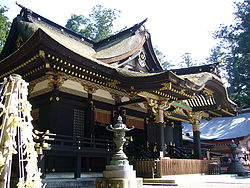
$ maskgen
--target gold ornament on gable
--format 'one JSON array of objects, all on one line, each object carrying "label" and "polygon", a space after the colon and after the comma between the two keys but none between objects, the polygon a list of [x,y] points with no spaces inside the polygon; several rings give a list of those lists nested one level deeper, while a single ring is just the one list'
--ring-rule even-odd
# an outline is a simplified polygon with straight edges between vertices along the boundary
[{"label": "gold ornament on gable", "polygon": [[19,49],[22,45],[24,41],[22,36],[20,35],[17,37],[16,44],[17,49]]}]

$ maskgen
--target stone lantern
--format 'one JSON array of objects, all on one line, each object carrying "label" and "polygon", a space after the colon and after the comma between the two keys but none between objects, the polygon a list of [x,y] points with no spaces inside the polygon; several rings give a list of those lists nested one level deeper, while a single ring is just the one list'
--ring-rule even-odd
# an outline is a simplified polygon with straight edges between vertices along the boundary
[{"label": "stone lantern", "polygon": [[124,137],[126,132],[132,130],[133,128],[130,129],[126,127],[126,125],[122,123],[122,118],[120,115],[117,120],[117,122],[114,126],[110,125],[110,127],[107,127],[107,130],[114,132],[114,139],[113,139],[116,146],[116,151],[111,160],[110,165],[106,165],[106,169],[103,172],[103,178],[97,178],[96,181],[96,188],[133,188],[142,187],[143,185],[142,178],[136,178],[136,173],[134,169],[133,171],[133,166],[128,163],[127,157],[123,151],[123,146],[126,140]]},{"label": "stone lantern", "polygon": [[234,141],[235,140],[232,140],[232,144],[229,147],[231,151],[232,155],[231,162],[227,170],[228,172],[229,173],[234,174],[238,174],[239,176],[243,176],[247,173],[246,172],[243,166],[241,165],[237,156],[237,146]]}]

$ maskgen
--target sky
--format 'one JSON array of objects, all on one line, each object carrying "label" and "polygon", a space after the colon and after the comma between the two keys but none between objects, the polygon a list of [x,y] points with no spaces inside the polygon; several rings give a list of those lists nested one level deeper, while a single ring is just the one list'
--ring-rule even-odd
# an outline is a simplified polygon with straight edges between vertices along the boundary
[{"label": "sky", "polygon": [[[165,55],[167,60],[174,65],[182,61],[181,57],[184,53],[188,52],[192,54],[192,59],[200,63],[204,62],[205,58],[209,56],[210,49],[216,45],[216,40],[213,39],[213,32],[217,30],[221,24],[229,25],[233,23],[234,19],[234,9],[233,2],[237,0],[153,0],[155,1],[147,0],[79,0],[17,0],[19,3],[46,18],[64,27],[71,14],[88,15],[90,12],[92,7],[98,4],[100,4],[107,8],[121,10],[121,16],[114,22],[115,30],[121,29],[125,26],[130,27],[137,23],[138,23],[147,18],[149,18],[145,25],[147,30],[151,33],[152,43]],[[0,5],[10,8],[6,14],[11,21],[20,11],[20,7],[15,4],[16,0],[0,0]]]}]

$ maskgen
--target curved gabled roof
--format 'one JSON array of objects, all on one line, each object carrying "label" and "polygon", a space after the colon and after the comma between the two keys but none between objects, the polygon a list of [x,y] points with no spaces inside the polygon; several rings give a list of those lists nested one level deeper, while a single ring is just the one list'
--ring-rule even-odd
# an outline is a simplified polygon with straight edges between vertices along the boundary
[{"label": "curved gabled roof", "polygon": [[[131,57],[135,53],[137,53],[145,46],[146,49],[151,49],[145,53],[149,56],[154,55],[152,56],[156,57],[153,51],[153,47],[145,41],[150,40],[149,35],[147,31],[141,31],[141,28],[146,21],[145,20],[125,30],[103,40],[98,42],[94,42],[74,32],[51,21],[24,7],[22,7],[21,13],[15,19],[12,25],[9,37],[5,46],[0,56],[0,60],[6,57],[16,50],[15,46],[16,42],[21,35],[22,39],[22,42],[24,42],[30,38],[39,28],[57,41],[73,51],[85,57],[94,61],[98,61],[106,63],[125,60]],[[161,71],[163,70],[157,58],[148,58],[146,62],[149,72],[157,71]]]},{"label": "curved gabled roof", "polygon": [[96,59],[109,63],[112,62],[123,60],[123,59],[133,55],[135,53],[141,50],[146,40],[145,33],[140,32],[140,33],[133,35],[127,38],[115,43],[108,43],[110,44],[106,46],[101,48],[102,49],[98,49],[95,55]]},{"label": "curved gabled roof", "polygon": [[[130,92],[138,92],[147,91],[152,93],[160,99],[169,98],[172,100],[189,100],[190,104],[202,104],[198,98],[205,98],[207,94],[206,89],[211,90],[217,103],[206,106],[193,105],[192,108],[198,110],[207,110],[216,109],[220,106],[227,111],[231,111],[226,115],[235,115],[235,105],[231,103],[227,97],[227,93],[220,79],[215,72],[216,65],[215,64],[185,69],[179,69],[163,71],[154,52],[149,34],[146,30],[141,28],[145,20],[128,29],[97,43],[95,43],[67,29],[56,24],[37,14],[32,12],[25,8],[23,8],[19,16],[13,21],[11,31],[1,56],[0,67],[0,79],[4,74],[15,73],[23,74],[27,70],[34,69],[38,64],[37,62],[29,63],[37,58],[37,53],[34,58],[31,57],[40,50],[46,51],[46,57],[40,56],[41,64],[50,63],[50,69],[55,69],[54,71],[69,69],[71,73],[82,74],[80,70],[68,65],[61,64],[58,62],[71,62],[69,64],[89,70],[87,72],[96,73],[91,75],[91,79],[101,81],[107,86],[108,85]],[[149,73],[143,73],[127,70],[122,68],[118,68],[110,64],[114,61],[128,60],[131,55],[142,50],[146,54],[146,61]],[[41,76],[42,72],[37,71],[36,76]],[[97,78],[97,73],[103,75]]]}]

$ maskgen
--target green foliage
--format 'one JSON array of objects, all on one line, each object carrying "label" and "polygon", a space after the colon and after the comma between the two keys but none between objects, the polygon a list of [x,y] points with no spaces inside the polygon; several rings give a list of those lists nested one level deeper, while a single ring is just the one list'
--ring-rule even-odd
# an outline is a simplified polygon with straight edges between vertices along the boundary
[{"label": "green foliage", "polygon": [[226,67],[224,63],[224,60],[227,56],[225,52],[224,52],[222,47],[219,45],[216,46],[210,50],[210,56],[207,58],[206,59],[207,64],[218,63],[220,64],[219,69],[220,75],[225,82],[226,78],[227,80]]},{"label": "green foliage", "polygon": [[206,59],[207,63],[211,64],[212,63],[218,63],[222,61],[223,61],[224,57],[225,59],[225,55],[226,55],[221,46],[220,47],[219,45],[215,47],[210,50],[210,56],[207,58]]},{"label": "green foliage", "polygon": [[92,8],[91,12],[88,16],[72,14],[70,19],[68,19],[66,26],[66,28],[71,29],[71,30],[84,36],[85,37],[97,42],[106,38],[110,36],[113,32],[113,21],[119,17],[120,11],[115,9],[105,8],[101,5],[97,5]]},{"label": "green foliage", "polygon": [[242,2],[235,3],[236,7],[235,17],[236,23],[228,26],[221,26],[220,30],[215,33],[215,38],[220,39],[221,45],[224,49],[226,53],[225,59],[226,63],[226,68],[228,75],[228,81],[230,85],[228,89],[230,97],[241,107],[245,108],[250,106],[250,0],[245,0]]},{"label": "green foliage", "polygon": [[0,5],[0,52],[1,52],[6,40],[7,36],[8,33],[11,25],[7,16],[5,16],[5,12],[9,11],[8,10],[7,8]]}]

